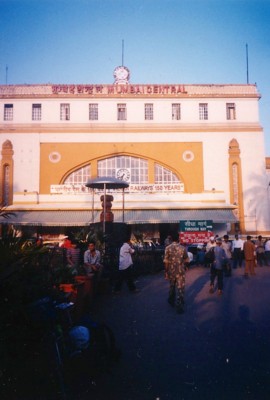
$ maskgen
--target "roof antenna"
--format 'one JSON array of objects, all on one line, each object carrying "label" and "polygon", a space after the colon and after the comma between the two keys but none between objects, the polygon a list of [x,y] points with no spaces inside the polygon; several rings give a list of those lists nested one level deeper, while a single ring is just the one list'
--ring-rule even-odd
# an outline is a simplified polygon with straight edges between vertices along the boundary
[{"label": "roof antenna", "polygon": [[122,66],[124,66],[124,41],[122,38]]},{"label": "roof antenna", "polygon": [[248,57],[248,44],[246,44],[246,61],[247,75],[247,84],[249,84],[249,72]]}]

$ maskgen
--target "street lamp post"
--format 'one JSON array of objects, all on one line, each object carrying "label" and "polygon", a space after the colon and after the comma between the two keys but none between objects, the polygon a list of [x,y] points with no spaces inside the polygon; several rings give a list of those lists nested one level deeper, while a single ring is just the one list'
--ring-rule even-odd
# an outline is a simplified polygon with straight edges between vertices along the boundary
[{"label": "street lamp post", "polygon": [[[117,189],[121,189],[123,190],[122,199],[122,219],[124,223],[124,189],[130,186],[128,182],[115,178],[111,177],[100,177],[88,181],[85,186],[93,189],[103,189],[104,193],[103,202],[103,235],[105,235],[106,227],[106,191],[107,189],[111,189],[115,190]],[[94,200],[93,201],[92,208],[94,208]],[[93,193],[93,197],[94,199],[94,194]],[[93,220],[93,216],[92,214],[92,218]]]}]

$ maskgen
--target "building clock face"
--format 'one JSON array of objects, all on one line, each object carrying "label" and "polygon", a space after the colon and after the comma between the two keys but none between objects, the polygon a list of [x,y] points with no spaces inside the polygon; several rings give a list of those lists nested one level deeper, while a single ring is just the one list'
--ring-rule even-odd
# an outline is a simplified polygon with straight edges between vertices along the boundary
[{"label": "building clock face", "polygon": [[116,177],[119,179],[123,180],[124,181],[130,181],[130,173],[129,169],[123,168],[119,169],[118,169],[116,173]]},{"label": "building clock face", "polygon": [[129,77],[130,73],[127,67],[123,66],[117,66],[114,71],[114,75],[116,82],[126,82],[127,84]]}]

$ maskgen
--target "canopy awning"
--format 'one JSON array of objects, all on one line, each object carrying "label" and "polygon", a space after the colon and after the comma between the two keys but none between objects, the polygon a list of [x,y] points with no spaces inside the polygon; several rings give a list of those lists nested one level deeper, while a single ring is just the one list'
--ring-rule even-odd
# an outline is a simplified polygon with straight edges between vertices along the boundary
[{"label": "canopy awning", "polygon": [[[125,210],[124,215],[124,222],[128,224],[161,223],[177,223],[182,220],[211,220],[215,223],[235,223],[238,221],[232,209],[180,209],[164,210],[152,209],[150,210]],[[92,223],[100,222],[100,211],[84,210],[54,210],[38,211],[13,211],[14,213],[8,220],[0,216],[0,224],[11,224],[21,226],[87,226]],[[123,222],[123,214],[122,210],[112,210],[114,217],[114,222]]]},{"label": "canopy awning", "polygon": [[99,177],[88,181],[85,185],[86,187],[100,189],[118,189],[122,188],[123,189],[129,187],[129,183],[119,179],[111,177]]}]

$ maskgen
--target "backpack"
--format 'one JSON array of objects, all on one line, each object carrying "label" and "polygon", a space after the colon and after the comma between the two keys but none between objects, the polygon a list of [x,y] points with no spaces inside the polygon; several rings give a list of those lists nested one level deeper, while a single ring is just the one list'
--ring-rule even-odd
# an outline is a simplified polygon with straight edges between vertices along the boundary
[{"label": "backpack", "polygon": [[207,253],[206,251],[205,257],[205,261],[208,263],[213,263],[215,260],[215,253],[214,248],[216,247],[211,247],[209,251]]},{"label": "backpack", "polygon": [[107,324],[103,323],[98,323],[92,320],[87,315],[81,319],[80,324],[88,329],[90,333],[90,343],[89,348],[92,353],[92,357],[97,369],[101,371],[109,370],[115,362],[119,361],[121,355],[121,351],[116,344],[115,336],[113,331]]},{"label": "backpack", "polygon": [[72,342],[68,341],[68,345],[70,352],[64,363],[64,375],[65,379],[69,384],[71,389],[86,384],[90,379],[94,382],[105,373],[111,373],[115,363],[119,361],[121,356],[121,350],[117,347],[114,333],[110,327],[103,323],[97,323],[93,321],[87,316],[80,321],[80,325],[73,328],[75,332],[75,342],[74,339],[73,330],[70,329]]}]

